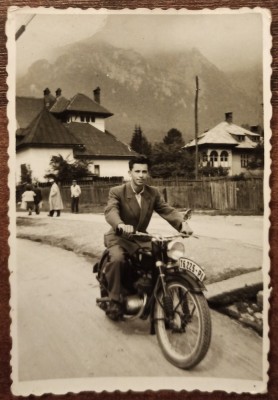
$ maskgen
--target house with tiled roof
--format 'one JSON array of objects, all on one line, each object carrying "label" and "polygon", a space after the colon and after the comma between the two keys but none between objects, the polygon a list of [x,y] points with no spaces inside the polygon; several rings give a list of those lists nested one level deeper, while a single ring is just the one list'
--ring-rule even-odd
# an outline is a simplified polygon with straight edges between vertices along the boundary
[{"label": "house with tiled roof", "polygon": [[111,133],[105,129],[105,119],[114,115],[100,104],[100,88],[95,88],[94,93],[94,99],[79,93],[71,99],[63,98],[61,89],[56,89],[56,97],[52,96],[48,87],[44,92],[44,99],[22,97],[16,99],[16,112],[18,128],[16,134],[17,183],[20,181],[21,166],[25,164],[31,169],[33,178],[43,181],[51,159],[53,155],[60,155],[68,160],[83,159],[90,161],[92,174],[102,177],[117,176],[128,179],[128,160],[136,155],[128,146],[120,141]]},{"label": "house with tiled roof", "polygon": [[[254,150],[260,142],[261,138],[260,134],[236,125],[233,122],[233,116],[231,112],[225,114],[225,120],[206,132],[200,135],[197,140],[199,157],[199,167],[222,167],[227,169],[229,176],[247,172],[248,163],[251,161]],[[184,149],[194,152],[196,148],[196,142],[194,138],[184,146]]]}]

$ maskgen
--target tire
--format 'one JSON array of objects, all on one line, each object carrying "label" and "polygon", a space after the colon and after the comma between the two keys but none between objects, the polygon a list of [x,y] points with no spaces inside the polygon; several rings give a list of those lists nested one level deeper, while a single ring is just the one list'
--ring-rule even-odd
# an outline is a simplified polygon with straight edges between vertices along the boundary
[{"label": "tire", "polygon": [[166,283],[167,291],[173,302],[174,316],[172,321],[166,318],[163,306],[163,295],[162,290],[159,294],[155,305],[154,314],[155,329],[158,341],[163,353],[167,360],[177,367],[184,369],[191,369],[203,360],[209,348],[211,339],[211,318],[209,308],[206,299],[202,293],[196,293],[192,292],[184,281],[185,280],[177,279]]},{"label": "tire", "polygon": [[97,278],[99,282],[100,286],[100,292],[101,298],[109,297],[108,296],[107,283],[104,272],[105,266],[108,260],[109,253],[107,252],[105,252],[102,257],[100,261],[99,267],[97,275]]}]

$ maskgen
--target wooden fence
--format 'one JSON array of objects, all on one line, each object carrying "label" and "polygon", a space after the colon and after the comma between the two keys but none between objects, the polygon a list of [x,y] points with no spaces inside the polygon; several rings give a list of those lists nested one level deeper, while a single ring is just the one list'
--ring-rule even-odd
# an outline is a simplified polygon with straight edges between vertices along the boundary
[{"label": "wooden fence", "polygon": [[179,207],[186,207],[194,209],[200,209],[226,211],[248,211],[256,213],[261,213],[264,207],[263,198],[263,181],[260,179],[249,179],[251,180],[237,181],[226,180],[204,181],[194,181],[185,183],[181,186],[169,186],[162,189],[167,200],[172,206]]},{"label": "wooden fence", "polygon": [[[158,187],[167,202],[174,207],[204,210],[215,210],[221,212],[226,211],[258,213],[262,213],[264,208],[263,197],[263,180],[258,178],[253,178],[248,180],[234,181],[225,179],[213,180],[185,181],[181,182],[177,185],[173,185],[173,181],[169,184],[165,181],[160,181],[152,182],[153,185]],[[98,183],[80,185],[82,190],[82,194],[80,200],[80,210],[94,211],[96,206],[104,207],[107,202],[109,191],[111,187],[115,186],[115,183],[106,182],[102,184]],[[61,193],[63,200],[65,209],[70,209],[71,200],[70,195],[70,185],[61,185]],[[44,205],[44,210],[48,203],[49,187],[41,187]],[[17,193],[17,199],[21,195]]]}]

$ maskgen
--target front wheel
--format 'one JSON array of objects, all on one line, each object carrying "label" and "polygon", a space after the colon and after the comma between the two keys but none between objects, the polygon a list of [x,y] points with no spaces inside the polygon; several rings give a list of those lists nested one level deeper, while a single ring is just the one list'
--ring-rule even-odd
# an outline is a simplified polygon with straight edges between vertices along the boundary
[{"label": "front wheel", "polygon": [[154,318],[157,338],[160,346],[167,360],[176,366],[183,369],[191,369],[203,360],[209,348],[211,337],[211,320],[210,313],[206,299],[202,293],[195,293],[191,291],[183,281],[178,279],[167,283],[167,292],[172,304],[171,308],[172,312],[170,318],[165,311],[165,304],[162,291],[159,294],[155,305],[154,314]]}]

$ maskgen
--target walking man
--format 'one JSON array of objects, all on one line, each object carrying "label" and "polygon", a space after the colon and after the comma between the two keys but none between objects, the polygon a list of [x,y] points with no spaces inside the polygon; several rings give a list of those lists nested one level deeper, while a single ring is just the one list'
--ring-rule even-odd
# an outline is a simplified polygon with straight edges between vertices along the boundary
[{"label": "walking man", "polygon": [[79,197],[81,193],[81,190],[79,185],[78,185],[76,180],[73,180],[72,183],[70,190],[71,190],[71,209],[72,213],[78,213],[79,211]]}]

